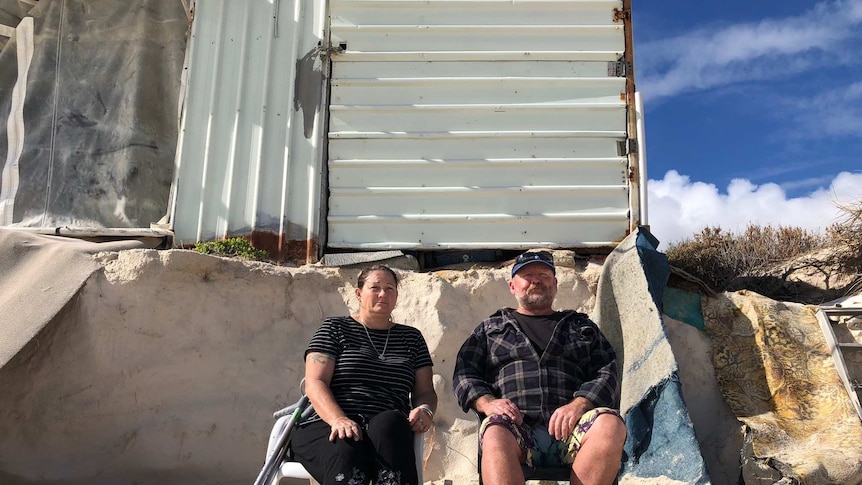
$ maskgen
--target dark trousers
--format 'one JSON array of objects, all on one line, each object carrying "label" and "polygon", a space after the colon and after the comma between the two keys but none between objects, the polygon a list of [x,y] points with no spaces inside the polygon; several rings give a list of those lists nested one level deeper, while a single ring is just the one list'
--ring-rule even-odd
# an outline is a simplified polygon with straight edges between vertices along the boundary
[{"label": "dark trousers", "polygon": [[406,418],[395,410],[383,412],[368,419],[350,416],[363,428],[362,441],[336,439],[334,443],[329,441],[330,427],[326,422],[319,421],[298,427],[291,441],[291,448],[295,457],[321,485],[345,485],[353,483],[388,485],[417,485],[418,479],[413,444],[413,433]]}]

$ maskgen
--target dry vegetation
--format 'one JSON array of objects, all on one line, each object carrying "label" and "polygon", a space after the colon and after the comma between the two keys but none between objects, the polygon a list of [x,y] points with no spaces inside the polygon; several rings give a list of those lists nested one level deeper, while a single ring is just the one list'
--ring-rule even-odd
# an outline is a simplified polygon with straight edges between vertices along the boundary
[{"label": "dry vegetation", "polygon": [[839,222],[829,227],[824,235],[794,227],[748,226],[742,234],[734,234],[716,227],[707,227],[692,238],[670,246],[666,252],[671,265],[699,278],[716,291],[733,291],[745,288],[775,299],[798,301],[804,303],[821,303],[859,290],[862,270],[862,200],[840,207],[843,215]]}]

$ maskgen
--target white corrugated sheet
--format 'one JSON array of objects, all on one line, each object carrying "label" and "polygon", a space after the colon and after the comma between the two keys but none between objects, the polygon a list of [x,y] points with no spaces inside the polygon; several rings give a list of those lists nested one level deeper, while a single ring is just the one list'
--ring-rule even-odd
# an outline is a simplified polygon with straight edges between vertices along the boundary
[{"label": "white corrugated sheet", "polygon": [[189,50],[188,74],[171,221],[179,245],[236,235],[251,236],[258,246],[286,257],[315,259],[327,248],[382,249],[508,249],[538,247],[611,247],[638,225],[639,186],[636,147],[624,141],[634,138],[632,76],[612,73],[616,61],[630,56],[627,28],[618,11],[629,9],[627,1],[581,0],[506,1],[490,0],[330,0],[328,7],[323,0],[209,0],[197,2]]},{"label": "white corrugated sheet", "polygon": [[534,1],[463,0],[331,0],[331,44],[344,52],[333,54],[329,130],[329,168],[328,247],[367,249],[433,249],[613,246],[638,225],[637,154],[619,153],[626,139],[637,137],[629,121],[634,92],[627,92],[627,80],[608,71],[626,52],[626,30],[616,11],[625,9],[622,1],[546,0]]},{"label": "white corrugated sheet", "polygon": [[177,243],[183,245],[235,235],[252,236],[256,245],[285,257],[290,255],[315,259],[320,235],[323,144],[321,106],[325,98],[325,78],[318,44],[324,36],[325,12],[321,2],[305,0],[205,0],[197,2],[188,53],[188,76],[173,198],[172,223]]}]

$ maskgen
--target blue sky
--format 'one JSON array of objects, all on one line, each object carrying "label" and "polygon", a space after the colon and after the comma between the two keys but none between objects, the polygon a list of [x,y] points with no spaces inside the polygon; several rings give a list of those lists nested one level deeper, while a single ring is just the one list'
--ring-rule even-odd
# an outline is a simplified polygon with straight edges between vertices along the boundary
[{"label": "blue sky", "polygon": [[649,199],[649,221],[653,233],[667,244],[690,236],[709,224],[733,231],[744,230],[748,223],[797,226],[818,232],[839,219],[835,203],[862,200],[862,0],[808,1],[722,0],[637,0],[633,2],[635,81],[644,99]]}]

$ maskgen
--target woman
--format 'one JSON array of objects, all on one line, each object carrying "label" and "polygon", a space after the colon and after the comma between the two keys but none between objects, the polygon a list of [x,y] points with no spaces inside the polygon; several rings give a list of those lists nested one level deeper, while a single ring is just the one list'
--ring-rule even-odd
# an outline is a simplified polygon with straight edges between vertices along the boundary
[{"label": "woman", "polygon": [[374,265],[360,272],[355,293],[359,303],[359,312],[349,317],[326,318],[306,348],[305,390],[316,412],[295,431],[291,445],[294,455],[321,485],[365,485],[369,483],[384,485],[416,485],[418,480],[413,445],[413,433],[425,433],[431,427],[437,399],[432,382],[432,362],[424,338],[416,328],[392,322],[391,313],[396,305],[398,278],[394,271],[384,265]]}]

